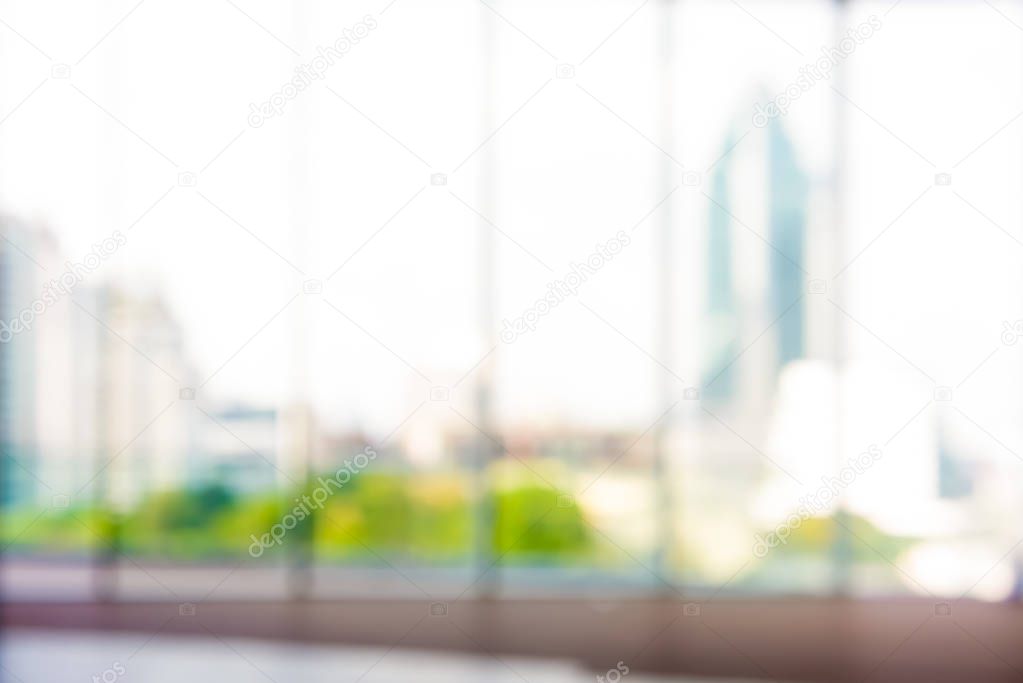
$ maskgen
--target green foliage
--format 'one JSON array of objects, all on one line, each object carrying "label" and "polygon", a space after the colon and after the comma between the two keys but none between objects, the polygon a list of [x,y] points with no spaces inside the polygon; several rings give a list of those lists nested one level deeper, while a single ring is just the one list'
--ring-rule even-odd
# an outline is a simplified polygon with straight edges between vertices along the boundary
[{"label": "green foliage", "polygon": [[580,511],[576,506],[558,507],[560,492],[531,484],[513,489],[500,491],[496,494],[495,519],[493,534],[494,549],[498,554],[523,555],[541,555],[551,557],[575,555],[586,549],[589,544],[588,528],[583,521]]},{"label": "green foliage", "polygon": [[197,488],[169,491],[155,494],[149,498],[139,507],[132,520],[144,529],[162,532],[173,532],[203,528],[219,515],[229,510],[234,506],[236,501],[233,493],[223,485],[213,484]]},{"label": "green foliage", "polygon": [[[301,505],[312,514],[287,531],[282,544],[269,547],[262,557],[272,558],[287,553],[289,544],[313,544],[318,559],[377,562],[379,556],[439,563],[463,560],[470,554],[475,506],[465,474],[425,474],[362,472],[340,487],[333,486],[324,501],[320,478],[311,478],[301,490],[240,495],[219,484],[156,492],[125,513],[94,507],[80,507],[64,511],[46,511],[34,524],[30,524],[38,509],[9,512],[0,534],[13,548],[55,552],[86,552],[105,547],[107,551],[190,561],[245,556],[254,535],[257,539]],[[493,549],[508,561],[565,558],[581,554],[589,545],[588,530],[578,509],[557,507],[560,491],[521,482],[490,494],[486,505],[494,511]],[[319,488],[322,507],[312,503]]]}]

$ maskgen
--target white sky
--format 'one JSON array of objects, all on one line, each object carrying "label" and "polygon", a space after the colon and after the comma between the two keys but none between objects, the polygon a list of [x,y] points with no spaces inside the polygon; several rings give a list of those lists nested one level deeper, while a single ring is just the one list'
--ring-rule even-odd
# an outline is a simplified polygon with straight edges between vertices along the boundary
[{"label": "white sky", "polygon": [[[728,130],[745,131],[755,99],[782,90],[831,38],[833,15],[825,2],[765,2],[733,3],[685,2],[673,22],[675,140],[664,140],[659,121],[658,3],[501,2],[501,20],[475,0],[386,2],[306,3],[299,11],[271,2],[6,2],[0,5],[2,95],[0,134],[0,203],[5,211],[52,226],[72,258],[86,253],[92,241],[132,224],[187,171],[199,172],[198,188],[176,187],[144,217],[100,276],[164,291],[184,324],[200,377],[211,374],[298,292],[304,278],[324,278],[351,257],[326,287],[323,296],[387,346],[369,337],[316,297],[300,298],[255,338],[208,384],[209,393],[273,402],[292,394],[302,363],[309,368],[308,394],[331,422],[390,430],[438,384],[453,385],[489,349],[478,326],[477,252],[486,225],[471,209],[481,211],[509,237],[496,233],[497,320],[518,315],[560,277],[620,229],[630,230],[683,176],[670,162],[666,184],[659,176],[663,146],[688,167],[702,172],[722,154]],[[899,387],[863,404],[893,401],[883,423],[896,428],[934,388],[890,349],[896,349],[940,383],[955,386],[998,345],[1002,321],[1023,318],[1018,265],[1023,248],[994,224],[1019,237],[1020,122],[998,131],[1021,110],[1021,30],[983,3],[905,3],[887,15],[885,3],[853,3],[850,27],[876,13],[884,27],[846,61],[848,106],[823,82],[796,102],[783,121],[813,182],[811,225],[830,226],[831,116],[844,105],[850,129],[846,254],[857,254],[929,186],[930,190],[834,283],[849,311],[875,333],[845,322],[853,358]],[[513,423],[585,423],[645,428],[661,410],[654,392],[663,370],[634,346],[656,350],[655,273],[659,212],[669,210],[675,226],[677,353],[663,360],[688,382],[697,382],[707,202],[698,189],[683,187],[633,232],[633,244],[586,285],[579,298],[625,334],[630,342],[571,300],[542,319],[538,329],[495,354],[501,417]],[[1018,443],[1018,352],[1003,346],[961,390],[969,415],[1014,448]],[[314,85],[258,130],[246,126],[249,105],[275,93],[299,65],[369,13],[380,25]],[[481,21],[495,18],[494,122],[508,122],[492,137],[481,111],[485,81]],[[485,205],[479,180],[487,154],[495,163],[495,202]],[[816,300],[818,325],[831,326],[835,312]],[[71,64],[71,79],[50,79],[52,63]],[[456,406],[468,403],[472,377],[453,392]],[[575,79],[553,78],[558,63],[575,64]],[[811,275],[831,279],[833,266],[822,257]],[[932,187],[938,171],[952,171],[953,187]],[[735,151],[762,144],[755,128]],[[429,186],[433,172],[449,173],[448,186]],[[309,327],[304,341],[292,331],[304,319]],[[751,228],[767,232],[757,216],[744,216]],[[1023,23],[1015,4],[997,7]],[[246,229],[297,266],[302,276]],[[996,132],[996,136],[957,166],[958,161]],[[425,382],[394,353],[429,377]],[[485,138],[485,147],[457,168]],[[415,195],[387,227],[375,232]]]}]

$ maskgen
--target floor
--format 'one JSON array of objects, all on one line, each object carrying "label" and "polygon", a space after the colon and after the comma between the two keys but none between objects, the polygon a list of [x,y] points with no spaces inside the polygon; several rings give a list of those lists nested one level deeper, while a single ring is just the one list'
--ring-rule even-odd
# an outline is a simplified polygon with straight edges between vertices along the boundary
[{"label": "floor", "polygon": [[278,644],[239,639],[156,637],[146,634],[112,634],[91,632],[10,630],[0,640],[0,680],[4,683],[51,683],[78,681],[141,683],[205,683],[220,682],[303,683],[332,682],[392,683],[412,681],[419,683],[483,683],[588,683],[602,679],[608,683],[666,683],[669,679],[645,677],[638,673],[592,672],[582,670],[571,663],[515,657],[472,656],[384,649]]}]

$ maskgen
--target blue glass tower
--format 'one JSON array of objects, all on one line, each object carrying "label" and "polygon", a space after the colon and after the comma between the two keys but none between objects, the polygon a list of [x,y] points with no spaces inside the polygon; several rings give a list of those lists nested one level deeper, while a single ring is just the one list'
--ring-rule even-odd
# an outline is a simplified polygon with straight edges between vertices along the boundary
[{"label": "blue glass tower", "polygon": [[[764,292],[769,321],[774,321],[775,355],[769,372],[775,378],[784,365],[805,355],[805,307],[802,299],[805,275],[803,267],[806,247],[806,210],[809,192],[808,178],[796,160],[794,146],[778,119],[772,119],[761,133],[767,136],[764,166],[767,190],[767,239],[774,248],[769,248],[768,281]],[[739,370],[733,362],[741,350],[741,312],[735,281],[735,227],[731,212],[733,192],[742,192],[744,188],[733,188],[734,164],[731,152],[736,144],[734,132],[725,141],[726,152],[711,177],[707,248],[707,283],[708,353],[703,394],[706,399],[726,401],[735,395]]]}]

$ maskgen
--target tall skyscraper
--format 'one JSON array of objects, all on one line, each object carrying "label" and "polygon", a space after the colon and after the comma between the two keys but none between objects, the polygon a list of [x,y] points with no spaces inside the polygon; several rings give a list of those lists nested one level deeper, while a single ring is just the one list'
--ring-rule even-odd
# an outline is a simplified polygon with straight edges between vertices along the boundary
[{"label": "tall skyscraper", "polygon": [[808,184],[806,175],[796,162],[794,145],[777,118],[769,123],[765,131],[768,137],[768,149],[767,170],[769,186],[769,239],[775,248],[771,250],[770,285],[769,306],[772,320],[780,317],[777,323],[777,363],[775,373],[788,362],[803,357],[805,345],[805,307],[801,297],[805,290],[805,275],[801,268],[805,267]]},{"label": "tall skyscraper", "polygon": [[104,286],[98,299],[98,310],[92,313],[119,336],[95,323],[95,333],[99,335],[97,405],[101,407],[97,417],[101,450],[111,461],[102,474],[111,503],[125,507],[133,506],[147,491],[181,485],[186,479],[186,466],[191,439],[190,414],[179,399],[181,388],[188,385],[190,369],[186,359],[182,329],[162,298],[156,294],[138,295],[110,286]]},{"label": "tall skyscraper", "polygon": [[15,334],[9,327],[9,322],[18,317],[19,313],[37,295],[38,267],[25,249],[31,247],[34,233],[21,223],[8,218],[1,218],[0,232],[4,237],[0,242],[0,324],[6,326],[0,336],[0,464],[3,487],[0,491],[0,502],[7,504],[24,502],[36,496],[37,483],[30,474],[36,461],[35,426],[36,385],[34,381],[35,347],[26,335]]},{"label": "tall skyscraper", "polygon": [[[719,162],[711,180],[710,192],[712,200],[708,217],[707,254],[707,304],[708,328],[706,370],[709,374],[704,380],[704,399],[725,401],[733,395],[736,378],[734,365],[729,365],[739,352],[739,306],[736,295],[733,267],[734,249],[731,216],[719,207],[728,207],[730,202],[731,177],[732,165],[730,157],[726,157]],[[726,144],[729,149],[735,144],[734,135],[730,134]]]},{"label": "tall skyscraper", "polygon": [[140,297],[101,283],[102,274],[69,264],[50,232],[6,218],[0,221],[0,377],[0,475],[3,483],[0,500],[4,505],[51,504],[63,496],[73,497],[89,481],[93,489],[80,494],[129,506],[149,489],[174,485],[182,481],[190,436],[186,415],[171,406],[188,377],[181,329],[158,296]]},{"label": "tall skyscraper", "polygon": [[[772,387],[785,364],[805,356],[806,322],[804,301],[807,210],[809,183],[796,158],[794,146],[779,119],[772,119],[764,129],[750,133],[740,142],[731,131],[723,143],[724,156],[715,166],[710,182],[707,243],[706,302],[707,322],[703,399],[721,403],[733,401],[745,390],[740,385]],[[748,229],[758,232],[769,245],[746,233]],[[746,352],[742,350],[756,338],[758,348]]]}]

